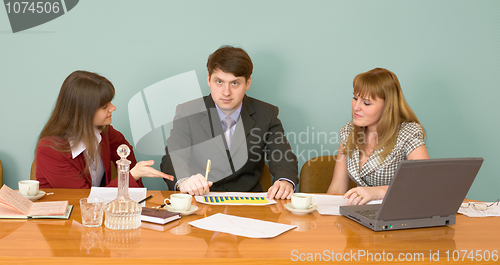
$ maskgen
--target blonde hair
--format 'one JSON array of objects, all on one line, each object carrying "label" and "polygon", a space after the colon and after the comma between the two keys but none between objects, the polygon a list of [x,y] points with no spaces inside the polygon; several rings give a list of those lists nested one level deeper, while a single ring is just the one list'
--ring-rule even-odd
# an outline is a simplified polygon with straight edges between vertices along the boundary
[{"label": "blonde hair", "polygon": [[[375,150],[385,147],[383,151],[379,154],[380,162],[384,160],[393,149],[397,141],[399,129],[403,122],[415,122],[421,125],[416,116],[406,102],[403,95],[399,81],[396,75],[390,71],[382,68],[376,68],[360,74],[355,77],[353,82],[354,94],[360,97],[367,98],[369,97],[373,99],[378,98],[384,100],[384,108],[377,126],[377,142],[375,146]],[[344,154],[351,157],[356,149],[365,150],[365,127],[360,127],[353,124],[353,129],[350,133],[344,150]],[[425,131],[423,136],[425,138]]]},{"label": "blonde hair", "polygon": [[[82,175],[87,173],[91,161],[96,161],[100,153],[100,149],[97,138],[95,134],[93,121],[96,111],[110,102],[114,98],[115,90],[111,82],[104,77],[97,74],[85,71],[75,71],[68,76],[63,83],[60,91],[53,111],[47,123],[40,134],[37,145],[38,148],[42,139],[50,141],[53,144],[48,146],[59,152],[70,152],[71,148],[69,144],[69,140],[77,143],[82,142],[85,144],[87,152],[85,153],[86,167]],[[108,126],[97,127],[105,134],[108,130]]]}]

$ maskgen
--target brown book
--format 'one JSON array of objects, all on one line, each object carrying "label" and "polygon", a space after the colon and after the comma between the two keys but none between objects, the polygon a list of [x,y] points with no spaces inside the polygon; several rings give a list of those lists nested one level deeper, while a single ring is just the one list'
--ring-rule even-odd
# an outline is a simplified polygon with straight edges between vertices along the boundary
[{"label": "brown book", "polygon": [[150,208],[146,207],[142,207],[141,220],[142,221],[150,222],[160,224],[165,224],[167,223],[178,219],[181,218],[181,214],[179,213],[167,211],[168,210]]},{"label": "brown book", "polygon": [[37,218],[45,218],[68,219],[71,213],[73,206],[68,204],[68,201],[33,202],[23,196],[5,185],[0,190],[0,218],[14,218],[18,219]]}]

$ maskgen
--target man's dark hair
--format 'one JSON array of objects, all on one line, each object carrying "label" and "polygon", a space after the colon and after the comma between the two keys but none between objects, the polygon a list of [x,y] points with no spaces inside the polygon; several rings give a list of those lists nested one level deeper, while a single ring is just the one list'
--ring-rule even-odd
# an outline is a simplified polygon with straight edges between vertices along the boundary
[{"label": "man's dark hair", "polygon": [[247,53],[243,49],[229,46],[223,46],[217,50],[209,56],[207,64],[207,69],[210,77],[215,70],[219,69],[226,73],[230,73],[237,77],[243,76],[247,82],[252,73],[253,69],[253,65],[251,59]]}]

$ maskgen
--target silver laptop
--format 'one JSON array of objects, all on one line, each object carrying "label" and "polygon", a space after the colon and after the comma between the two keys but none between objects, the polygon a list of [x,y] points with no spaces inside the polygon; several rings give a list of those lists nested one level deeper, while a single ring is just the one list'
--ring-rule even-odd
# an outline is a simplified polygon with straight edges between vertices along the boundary
[{"label": "silver laptop", "polygon": [[382,204],[346,206],[341,206],[339,211],[342,215],[363,225],[375,231],[380,231],[439,226],[455,224],[455,216],[478,172],[483,162],[483,158],[451,158],[445,159],[409,160],[400,162]]}]

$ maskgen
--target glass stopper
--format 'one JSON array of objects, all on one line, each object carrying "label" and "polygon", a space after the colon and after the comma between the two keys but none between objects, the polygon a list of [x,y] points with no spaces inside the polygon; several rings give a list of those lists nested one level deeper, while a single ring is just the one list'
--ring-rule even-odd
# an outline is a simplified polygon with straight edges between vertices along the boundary
[{"label": "glass stopper", "polygon": [[122,158],[120,159],[124,159],[130,155],[130,151],[129,147],[125,144],[120,145],[117,149],[117,154]]}]

